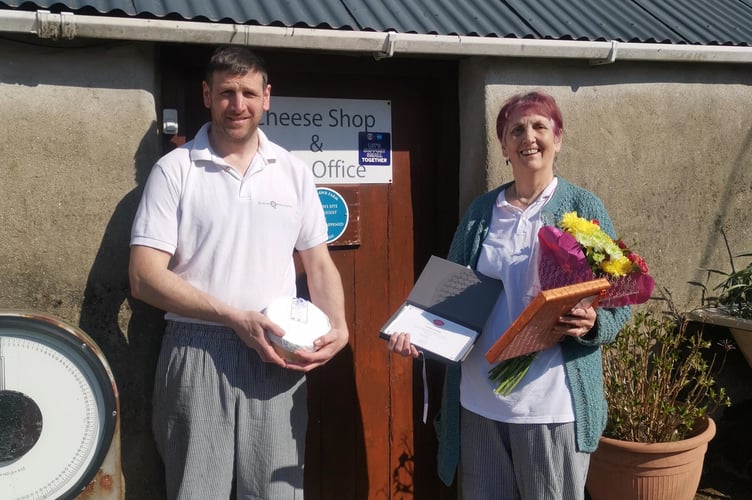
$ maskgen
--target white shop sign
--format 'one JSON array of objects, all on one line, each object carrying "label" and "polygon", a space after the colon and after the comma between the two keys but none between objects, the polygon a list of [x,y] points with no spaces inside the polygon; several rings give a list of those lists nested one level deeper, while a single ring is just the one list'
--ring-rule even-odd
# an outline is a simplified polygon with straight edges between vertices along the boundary
[{"label": "white shop sign", "polygon": [[317,184],[345,184],[392,183],[391,102],[382,100],[350,99],[329,99],[294,97],[280,97],[272,95],[270,110],[264,114],[260,126],[270,139],[302,159],[310,166]]}]

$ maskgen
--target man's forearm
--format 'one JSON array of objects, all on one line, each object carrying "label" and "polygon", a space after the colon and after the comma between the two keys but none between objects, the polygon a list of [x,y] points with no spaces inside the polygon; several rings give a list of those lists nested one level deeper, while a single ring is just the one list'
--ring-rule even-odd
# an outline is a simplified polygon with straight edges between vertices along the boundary
[{"label": "man's forearm", "polygon": [[136,298],[163,310],[184,316],[222,324],[227,322],[226,316],[231,311],[229,307],[213,297],[197,289],[167,268],[170,256],[163,252],[148,247],[134,246],[131,250],[131,256],[129,268],[129,275],[132,295]]},{"label": "man's forearm", "polygon": [[347,332],[344,294],[340,274],[328,253],[327,246],[323,245],[300,253],[306,273],[308,286],[312,302],[328,316],[333,328]]},{"label": "man's forearm", "polygon": [[312,302],[328,315],[333,328],[347,330],[345,314],[344,294],[340,278],[338,271],[334,267],[333,272],[330,269],[322,274],[318,274],[313,277],[309,275],[308,284],[311,295]]}]

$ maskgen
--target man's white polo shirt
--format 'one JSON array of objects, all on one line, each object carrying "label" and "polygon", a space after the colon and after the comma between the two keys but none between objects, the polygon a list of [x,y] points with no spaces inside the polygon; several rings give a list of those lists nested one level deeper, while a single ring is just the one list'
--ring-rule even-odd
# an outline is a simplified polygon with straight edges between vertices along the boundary
[{"label": "man's white polo shirt", "polygon": [[[228,304],[247,310],[261,310],[276,298],[296,295],[293,249],[305,250],[325,242],[327,238],[327,225],[311,172],[306,164],[272,142],[259,129],[259,149],[244,177],[213,153],[208,137],[209,124],[205,124],[193,140],[162,157],[151,171],[132,227],[131,244],[149,246],[172,254],[170,269],[199,289]],[[197,321],[168,312],[165,318],[189,321]]]}]

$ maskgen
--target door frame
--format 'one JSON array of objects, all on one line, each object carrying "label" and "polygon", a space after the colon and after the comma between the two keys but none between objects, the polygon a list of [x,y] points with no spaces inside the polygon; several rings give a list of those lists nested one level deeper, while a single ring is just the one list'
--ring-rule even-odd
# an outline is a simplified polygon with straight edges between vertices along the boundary
[{"label": "door frame", "polygon": [[[423,499],[454,498],[454,489],[442,486],[436,474],[436,440],[431,421],[440,403],[443,366],[428,362],[429,422],[422,423],[423,387],[421,364],[388,352],[385,342],[378,338],[378,328],[401,305],[430,255],[445,256],[458,218],[459,133],[458,62],[454,60],[395,58],[377,61],[369,57],[285,51],[258,50],[269,66],[272,110],[275,96],[389,100],[392,104],[393,183],[357,186],[360,209],[360,245],[329,247],[341,273],[346,291],[347,318],[351,336],[349,345],[329,363],[309,374],[309,421],[306,458],[306,499],[418,498]],[[163,137],[164,152],[192,136],[209,117],[201,102],[201,84],[205,63],[214,47],[164,44],[159,51],[162,90],[159,109],[176,108],[180,130],[176,137]]]}]

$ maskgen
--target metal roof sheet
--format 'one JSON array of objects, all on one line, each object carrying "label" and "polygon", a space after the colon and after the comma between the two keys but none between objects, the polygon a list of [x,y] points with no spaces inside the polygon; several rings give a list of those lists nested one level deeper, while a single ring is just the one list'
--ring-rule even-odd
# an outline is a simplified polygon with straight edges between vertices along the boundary
[{"label": "metal roof sheet", "polygon": [[163,1],[147,0],[133,0],[140,12],[151,14],[157,17],[164,17],[171,14],[176,14],[187,19],[205,18],[211,21],[228,21],[239,24],[252,24],[272,26],[296,26],[319,27],[338,29],[357,29],[357,22],[338,1],[282,0],[278,1],[268,0],[212,0],[208,1],[196,0],[167,0]]},{"label": "metal roof sheet", "polygon": [[641,42],[711,45],[752,45],[752,0],[535,0],[383,0],[378,2],[367,0],[208,0],[0,0],[0,8],[28,10],[45,9],[55,12],[68,11],[85,14],[178,19],[269,26],[307,27],[343,30],[448,35],[566,40]]},{"label": "metal roof sheet", "polygon": [[633,0],[653,16],[661,21],[679,33],[690,43],[696,43],[706,45],[752,45],[752,2],[740,0]]},{"label": "metal roof sheet", "polygon": [[580,0],[561,6],[560,0],[538,0],[531,2],[524,0],[507,0],[508,4],[513,8],[544,38],[600,41],[613,40],[624,42],[684,42],[682,38],[657,18],[651,15],[635,2],[619,0],[615,1],[601,0]]},{"label": "metal roof sheet", "polygon": [[486,36],[531,36],[530,29],[517,15],[500,1],[476,0],[465,0],[461,2],[454,0],[384,0],[377,2],[362,0],[342,0],[342,2],[359,22],[361,29],[381,32],[390,31],[424,34]]}]

